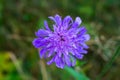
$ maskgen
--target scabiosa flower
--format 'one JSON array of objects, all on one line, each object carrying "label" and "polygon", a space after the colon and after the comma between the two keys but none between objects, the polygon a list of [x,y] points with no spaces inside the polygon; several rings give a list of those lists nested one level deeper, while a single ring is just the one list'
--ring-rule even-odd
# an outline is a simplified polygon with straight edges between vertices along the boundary
[{"label": "scabiosa flower", "polygon": [[47,62],[48,65],[52,64],[50,63],[55,63],[58,68],[64,68],[65,64],[66,65],[70,67],[75,65],[76,61],[76,59],[82,59],[85,53],[86,55],[87,51],[84,49],[86,49],[89,47],[84,43],[90,39],[90,38],[89,34],[86,34],[86,28],[84,27],[79,27],[82,21],[81,21],[80,17],[76,17],[75,21],[74,22],[70,16],[66,16],[62,21],[61,15],[60,17],[58,14],[53,17],[51,16],[48,18],[52,20],[56,23],[54,24],[53,25],[53,30],[50,29],[47,23],[47,21],[44,22],[44,25],[45,29],[39,29],[36,33],[35,31],[35,35],[38,37],[34,39],[32,43],[34,46],[34,47],[39,49],[40,58],[49,58],[50,56],[50,61]]}]

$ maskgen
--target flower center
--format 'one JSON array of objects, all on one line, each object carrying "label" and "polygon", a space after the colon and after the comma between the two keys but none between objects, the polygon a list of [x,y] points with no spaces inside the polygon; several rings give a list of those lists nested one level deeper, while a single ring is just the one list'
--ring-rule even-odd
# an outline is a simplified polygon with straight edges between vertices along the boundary
[{"label": "flower center", "polygon": [[59,38],[60,36],[60,41],[65,41],[65,39],[63,35],[61,35],[58,33]]},{"label": "flower center", "polygon": [[64,36],[59,36],[61,37],[61,41],[65,41],[66,40],[62,37]]}]

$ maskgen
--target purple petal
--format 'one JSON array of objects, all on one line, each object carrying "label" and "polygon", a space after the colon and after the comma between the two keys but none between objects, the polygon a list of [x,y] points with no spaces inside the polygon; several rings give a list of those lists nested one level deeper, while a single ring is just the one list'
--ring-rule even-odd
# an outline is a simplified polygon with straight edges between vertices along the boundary
[{"label": "purple petal", "polygon": [[66,55],[69,55],[69,53],[67,49],[64,51]]},{"label": "purple petal", "polygon": [[69,55],[64,55],[64,59],[66,64],[69,66],[71,66],[72,65],[70,59]]},{"label": "purple petal", "polygon": [[44,25],[47,30],[51,30],[50,29],[48,25],[47,21],[44,21]]},{"label": "purple petal", "polygon": [[57,25],[60,27],[62,22],[62,20],[60,16],[59,15],[55,15],[55,17],[50,16],[49,19],[53,20],[56,24]]},{"label": "purple petal", "polygon": [[52,64],[54,61],[56,57],[55,55],[51,60],[47,62],[48,65]]},{"label": "purple petal", "polygon": [[82,59],[84,55],[83,54],[79,54],[81,53],[76,50],[74,50],[75,55],[74,56],[79,59]]},{"label": "purple petal", "polygon": [[84,55],[79,53],[76,53],[75,57],[77,57],[79,59],[83,59]]},{"label": "purple petal", "polygon": [[75,51],[71,48],[69,48],[69,52],[73,55],[75,55]]},{"label": "purple petal", "polygon": [[90,40],[90,35],[88,34],[84,34],[86,35],[83,35],[84,40],[86,41]]},{"label": "purple petal", "polygon": [[81,17],[76,17],[75,21],[72,26],[74,28],[78,27],[81,23],[82,22],[80,18]]},{"label": "purple petal", "polygon": [[39,38],[35,38],[32,42],[33,46],[36,48],[40,48],[42,46],[41,41],[41,39]]},{"label": "purple petal", "polygon": [[52,51],[51,49],[49,53],[48,52],[48,57],[52,56],[54,53],[53,49]]},{"label": "purple petal", "polygon": [[66,16],[64,19],[62,24],[65,29],[67,29],[69,25],[70,21],[72,21],[72,18],[70,16]]},{"label": "purple petal", "polygon": [[60,58],[62,56],[62,52],[59,50],[58,52],[57,50],[58,54],[57,54]]},{"label": "purple petal", "polygon": [[35,38],[32,42],[33,46],[36,48],[40,48],[41,47],[46,46],[50,43],[49,42],[47,39],[41,38]]},{"label": "purple petal", "polygon": [[56,23],[57,23],[54,17],[50,16],[48,18],[52,20]]},{"label": "purple petal", "polygon": [[47,44],[46,48],[50,48],[52,45],[52,43],[48,43],[50,44]]},{"label": "purple petal", "polygon": [[64,64],[63,60],[59,57],[57,56],[55,59],[56,66],[59,68],[62,68],[63,69],[65,64]]},{"label": "purple petal", "polygon": [[69,53],[68,48],[63,46],[63,50],[62,48],[63,51],[62,51],[65,55],[69,55]]},{"label": "purple petal", "polygon": [[54,32],[58,32],[58,27],[57,29],[56,25],[53,25]]},{"label": "purple petal", "polygon": [[83,42],[79,43],[86,49],[90,48]]},{"label": "purple petal", "polygon": [[61,16],[60,17],[57,13],[55,16],[56,24],[59,26],[61,26],[62,21]]},{"label": "purple petal", "polygon": [[87,31],[85,27],[80,27],[80,32],[79,30],[80,34],[79,32],[78,36],[79,37],[86,33]]},{"label": "purple petal", "polygon": [[72,28],[67,31],[67,32],[70,36],[75,35],[76,35],[75,32],[76,34],[76,29],[74,28]]},{"label": "purple petal", "polygon": [[72,62],[72,66],[75,66],[76,62],[76,59],[73,57],[71,57]]},{"label": "purple petal", "polygon": [[74,48],[75,50],[77,47],[77,46],[74,42],[72,45]]},{"label": "purple petal", "polygon": [[36,33],[35,31],[35,35],[38,37],[43,37],[48,36],[49,32],[48,31],[43,29],[39,29]]},{"label": "purple petal", "polygon": [[81,30],[81,28],[80,28],[76,29],[75,35],[76,34],[78,34]]},{"label": "purple petal", "polygon": [[45,54],[47,51],[47,50],[43,48],[44,49],[39,50],[40,58],[43,58]]},{"label": "purple petal", "polygon": [[87,51],[79,48],[80,49],[77,49],[79,53],[86,54],[87,54]]},{"label": "purple petal", "polygon": [[86,29],[83,27],[82,27],[79,34],[77,36],[76,41],[84,42],[89,40],[90,39],[90,35],[88,34],[84,34],[86,33]]}]

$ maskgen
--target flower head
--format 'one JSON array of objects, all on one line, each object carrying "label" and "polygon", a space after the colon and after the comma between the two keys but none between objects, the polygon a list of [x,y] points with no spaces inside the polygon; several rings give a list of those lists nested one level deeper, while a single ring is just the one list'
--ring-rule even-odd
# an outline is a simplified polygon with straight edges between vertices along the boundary
[{"label": "flower head", "polygon": [[49,65],[52,63],[55,63],[58,68],[64,68],[65,65],[70,66],[74,66],[76,62],[76,59],[82,59],[85,53],[86,55],[87,51],[84,49],[86,49],[89,47],[84,43],[90,39],[90,38],[89,34],[86,34],[86,28],[84,27],[79,27],[82,21],[81,21],[80,17],[76,17],[75,21],[74,22],[70,16],[66,16],[62,21],[62,19],[59,15],[55,15],[54,17],[51,16],[48,18],[52,20],[56,23],[54,24],[53,25],[53,30],[50,29],[47,23],[47,21],[44,22],[44,25],[45,29],[39,29],[36,33],[35,31],[35,35],[38,37],[34,39],[32,43],[34,46],[34,47],[39,49],[40,58],[46,58],[50,57],[52,59],[46,63]]}]

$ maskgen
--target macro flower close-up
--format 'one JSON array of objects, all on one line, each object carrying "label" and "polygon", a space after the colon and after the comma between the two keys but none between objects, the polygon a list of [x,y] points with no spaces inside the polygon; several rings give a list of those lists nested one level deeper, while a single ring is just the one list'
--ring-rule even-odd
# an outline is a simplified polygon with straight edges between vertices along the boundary
[{"label": "macro flower close-up", "polygon": [[80,17],[76,17],[74,21],[70,16],[66,16],[63,20],[62,17],[57,14],[53,17],[51,16],[48,18],[55,22],[54,23],[52,26],[52,29],[49,27],[47,21],[44,21],[44,29],[39,29],[35,34],[37,38],[34,39],[32,43],[36,49],[37,48],[39,50],[40,58],[50,58],[50,60],[46,63],[49,65],[53,63],[55,63],[58,68],[64,68],[64,66],[70,66],[68,67],[75,66],[76,62],[76,59],[83,59],[83,56],[88,53],[86,49],[90,48],[84,43],[90,39],[90,35],[86,33],[87,31],[85,27],[79,25],[83,22],[82,21]]},{"label": "macro flower close-up", "polygon": [[120,0],[105,0],[107,1],[101,0],[97,1],[93,0],[92,1],[84,0],[6,0],[0,0],[0,80],[120,80]]}]

